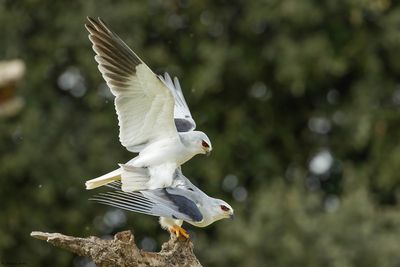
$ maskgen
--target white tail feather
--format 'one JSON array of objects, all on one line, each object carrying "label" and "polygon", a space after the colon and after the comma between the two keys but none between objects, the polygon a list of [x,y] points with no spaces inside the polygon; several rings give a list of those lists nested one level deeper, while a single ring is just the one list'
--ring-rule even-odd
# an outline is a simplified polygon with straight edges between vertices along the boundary
[{"label": "white tail feather", "polygon": [[94,179],[89,180],[85,184],[87,189],[93,189],[110,183],[114,181],[121,180],[121,190],[126,192],[130,192],[135,191],[144,190],[148,189],[148,183],[150,179],[150,176],[147,168],[140,168],[125,164],[119,164],[120,168],[111,172]]},{"label": "white tail feather", "polygon": [[121,179],[121,175],[123,171],[122,168],[120,168],[118,169],[113,171],[96,178],[86,181],[85,185],[87,190],[93,189]]}]

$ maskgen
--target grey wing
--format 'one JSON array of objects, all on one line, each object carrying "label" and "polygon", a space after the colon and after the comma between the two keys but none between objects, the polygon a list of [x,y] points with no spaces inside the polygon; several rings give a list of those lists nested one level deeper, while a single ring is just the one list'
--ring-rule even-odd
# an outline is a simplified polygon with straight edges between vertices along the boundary
[{"label": "grey wing", "polygon": [[[176,194],[180,194],[182,192],[189,191],[193,192],[192,196],[191,194],[191,199],[195,201],[201,201],[205,199],[203,198],[208,198],[208,195],[204,193],[204,192],[192,183],[191,182],[187,177],[183,175],[181,168],[182,167],[178,167],[175,171],[175,177],[173,186],[168,188],[168,191],[172,191],[170,192],[173,193],[174,188],[180,189],[175,192]],[[187,192],[185,193],[188,194]]]},{"label": "grey wing", "polygon": [[173,95],[175,100],[174,115],[175,126],[176,126],[178,132],[184,132],[193,131],[196,127],[195,121],[193,119],[188,106],[184,97],[178,78],[175,76],[173,82],[168,73],[165,73],[164,76],[160,75],[158,76],[161,81],[163,81],[165,85],[169,88]]},{"label": "grey wing", "polygon": [[160,189],[132,192],[124,192],[120,190],[120,183],[116,182],[112,182],[109,186],[117,191],[113,191],[99,194],[90,199],[99,203],[119,208],[126,210],[145,214],[154,216],[158,216],[189,221],[200,221],[204,218],[193,200],[187,197],[180,195],[171,194],[165,189]]}]

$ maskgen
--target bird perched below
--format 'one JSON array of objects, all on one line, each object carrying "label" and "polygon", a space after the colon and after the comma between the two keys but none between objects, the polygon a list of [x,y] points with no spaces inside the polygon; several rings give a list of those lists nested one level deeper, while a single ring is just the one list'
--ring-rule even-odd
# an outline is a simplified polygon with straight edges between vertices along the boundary
[{"label": "bird perched below", "polygon": [[92,189],[120,179],[123,191],[132,191],[161,188],[171,186],[175,169],[197,154],[208,154],[212,149],[211,143],[207,135],[199,131],[194,131],[196,126],[183,95],[178,79],[172,80],[167,73],[164,77],[158,76],[113,32],[109,30],[105,23],[99,17],[98,21],[88,17],[88,22],[85,26],[89,33],[89,38],[93,45],[99,70],[115,98],[115,106],[119,123],[119,139],[122,145],[132,152],[139,152],[137,156],[124,165],[135,167],[147,167],[151,177],[144,184],[135,180],[139,175],[134,172],[135,169],[121,167],[100,177],[87,181],[86,188]]},{"label": "bird perched below", "polygon": [[[198,227],[205,227],[216,221],[226,218],[233,218],[234,212],[231,206],[222,200],[210,197],[194,185],[184,176],[179,168],[174,172],[174,184],[170,187],[159,189],[147,190],[131,192],[125,192],[120,190],[121,183],[117,182],[110,183],[108,186],[116,190],[105,193],[101,193],[90,199],[99,203],[127,210],[154,216],[160,216],[160,223],[163,229],[166,229],[180,237],[188,238],[189,236],[185,230],[181,227],[184,221]],[[147,170],[142,168],[141,173],[146,180]]]}]

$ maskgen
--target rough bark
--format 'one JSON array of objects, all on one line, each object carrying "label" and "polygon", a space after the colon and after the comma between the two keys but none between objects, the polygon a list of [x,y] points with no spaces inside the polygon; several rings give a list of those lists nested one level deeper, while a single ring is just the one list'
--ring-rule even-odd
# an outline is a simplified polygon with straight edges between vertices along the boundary
[{"label": "rough bark", "polygon": [[93,236],[86,238],[68,236],[58,233],[47,233],[35,231],[30,234],[31,236],[38,239],[46,241],[54,246],[70,251],[81,256],[85,256],[93,260],[96,265],[100,267],[123,266],[123,267],[162,266],[174,266],[197,267],[201,265],[193,252],[193,243],[189,240],[181,240],[171,235],[170,240],[164,243],[160,252],[148,252],[138,249],[135,243],[133,234],[129,231],[120,232],[115,235],[113,240],[105,240]]}]

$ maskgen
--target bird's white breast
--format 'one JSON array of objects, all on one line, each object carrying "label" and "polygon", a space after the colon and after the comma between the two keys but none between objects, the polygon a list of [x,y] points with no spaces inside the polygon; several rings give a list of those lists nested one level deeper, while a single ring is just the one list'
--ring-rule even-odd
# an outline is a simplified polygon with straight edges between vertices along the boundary
[{"label": "bird's white breast", "polygon": [[142,150],[136,158],[129,163],[136,167],[146,167],[164,164],[164,163],[173,162],[177,164],[178,166],[182,164],[187,161],[195,155],[192,151],[184,146],[181,142],[178,136],[171,138],[166,138],[152,143]]}]

